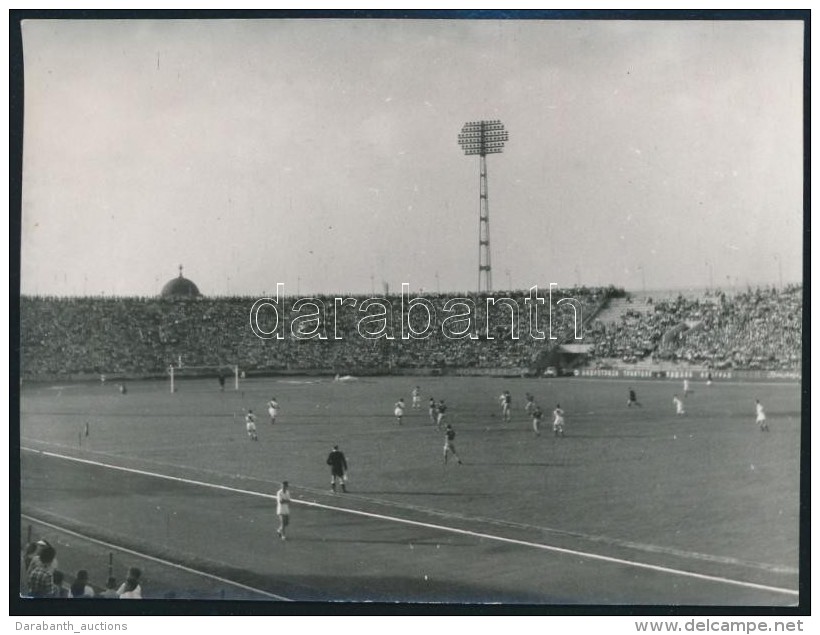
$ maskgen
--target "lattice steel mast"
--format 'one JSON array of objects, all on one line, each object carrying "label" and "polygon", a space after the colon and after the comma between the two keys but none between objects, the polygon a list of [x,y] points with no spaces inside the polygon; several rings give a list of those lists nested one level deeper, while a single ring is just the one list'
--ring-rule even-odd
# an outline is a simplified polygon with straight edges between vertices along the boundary
[{"label": "lattice steel mast", "polygon": [[503,151],[504,144],[508,139],[508,134],[500,120],[466,122],[458,136],[458,141],[466,155],[479,155],[480,160],[479,207],[479,252],[478,289],[479,293],[492,291],[492,277],[490,239],[487,176],[486,155]]}]

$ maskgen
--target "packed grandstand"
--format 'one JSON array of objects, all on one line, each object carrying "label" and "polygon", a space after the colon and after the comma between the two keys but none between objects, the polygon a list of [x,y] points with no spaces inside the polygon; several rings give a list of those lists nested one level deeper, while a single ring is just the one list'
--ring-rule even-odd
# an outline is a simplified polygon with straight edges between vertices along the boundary
[{"label": "packed grandstand", "polygon": [[[802,338],[802,286],[759,288],[736,293],[710,292],[653,298],[647,295],[631,295],[613,287],[553,289],[552,334],[556,339],[535,339],[522,327],[519,339],[512,337],[511,310],[498,307],[486,316],[486,298],[468,294],[434,294],[427,297],[439,314],[447,301],[460,297],[472,298],[477,308],[477,339],[437,337],[422,339],[363,339],[357,331],[359,316],[355,311],[339,312],[334,326],[340,338],[306,339],[290,336],[280,339],[260,339],[250,327],[249,314],[256,298],[187,295],[152,297],[21,297],[21,377],[27,379],[105,374],[129,376],[149,376],[165,373],[170,366],[206,367],[237,366],[248,373],[317,371],[386,373],[404,369],[510,369],[526,373],[541,372],[556,361],[555,353],[565,344],[583,344],[583,354],[561,357],[559,363],[596,368],[614,364],[643,364],[676,363],[718,369],[800,370]],[[502,294],[515,302],[522,322],[528,314],[527,291]],[[400,295],[386,297],[395,315],[404,319]],[[557,301],[574,297],[577,312],[565,304],[556,310]],[[282,307],[287,314],[299,298],[284,298]],[[321,298],[330,307],[334,297]],[[352,296],[359,303],[367,298]]]}]

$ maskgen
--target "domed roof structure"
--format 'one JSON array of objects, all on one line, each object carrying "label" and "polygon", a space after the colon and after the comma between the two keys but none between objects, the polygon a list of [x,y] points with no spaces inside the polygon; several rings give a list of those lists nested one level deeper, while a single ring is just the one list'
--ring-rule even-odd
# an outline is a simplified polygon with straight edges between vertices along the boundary
[{"label": "domed roof structure", "polygon": [[184,278],[182,272],[183,268],[181,264],[179,267],[179,276],[167,282],[162,288],[161,293],[161,298],[195,298],[201,295],[199,290],[195,283],[188,279]]}]

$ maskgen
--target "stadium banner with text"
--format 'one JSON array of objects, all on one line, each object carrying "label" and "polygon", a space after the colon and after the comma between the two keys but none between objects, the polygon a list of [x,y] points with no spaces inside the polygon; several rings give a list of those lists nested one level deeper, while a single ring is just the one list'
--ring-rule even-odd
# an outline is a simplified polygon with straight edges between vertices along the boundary
[{"label": "stadium banner with text", "polygon": [[800,371],[758,370],[688,370],[684,369],[668,370],[638,369],[576,369],[572,374],[576,377],[587,378],[591,377],[602,378],[657,379],[689,379],[698,381],[721,380],[762,381],[802,381],[802,375]]},{"label": "stadium banner with text", "polygon": [[[344,374],[373,377],[384,376],[434,376],[495,377],[516,378],[537,376],[525,367],[437,367],[351,367],[344,368]],[[657,379],[709,381],[709,371],[677,369],[673,370],[651,369],[609,369],[578,368],[561,372],[560,376],[570,378]],[[770,381],[799,382],[803,380],[801,371],[785,370],[711,370],[711,380],[716,381]],[[240,372],[248,378],[300,376],[333,377],[339,371],[325,368],[268,368],[244,369],[240,367]],[[20,382],[31,383],[45,383],[58,381],[79,382],[98,382],[101,375],[94,373],[74,373],[69,375],[41,374],[35,377],[23,377]],[[151,373],[123,372],[107,374],[107,380],[112,382],[167,379],[168,371]],[[214,370],[209,372],[198,368],[183,368],[184,377],[201,378],[216,377],[219,373]],[[545,373],[541,375],[548,378],[558,376]]]}]

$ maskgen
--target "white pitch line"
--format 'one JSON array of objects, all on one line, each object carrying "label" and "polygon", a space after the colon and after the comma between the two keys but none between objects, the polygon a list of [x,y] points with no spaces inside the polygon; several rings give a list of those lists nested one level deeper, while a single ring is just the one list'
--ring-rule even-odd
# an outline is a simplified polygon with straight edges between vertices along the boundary
[{"label": "white pitch line", "polygon": [[290,598],[275,594],[215,575],[143,553],[87,536],[69,529],[48,522],[26,514],[20,516],[36,523],[73,536],[125,553],[158,563],[190,573],[224,583],[249,591],[263,595],[282,601],[294,601]]},{"label": "white pitch line", "polygon": [[[792,575],[799,575],[799,569],[788,567],[747,561],[730,557],[712,555],[611,538],[603,536],[572,532],[545,527],[481,517],[468,517],[458,513],[447,512],[419,505],[390,501],[357,494],[346,497],[373,503],[436,516],[452,520],[476,521],[481,523],[527,530],[544,531],[604,544],[647,552],[734,566],[749,567],[774,573]],[[116,459],[124,458],[122,453],[87,449],[85,453]],[[32,438],[23,438],[22,440],[59,448],[74,449],[70,444],[48,443]],[[239,476],[224,472],[203,468],[195,468],[200,472],[230,478]],[[143,462],[163,467],[176,468],[176,464],[143,458]],[[203,447],[222,444],[196,444],[188,447]],[[313,493],[319,491],[307,486],[300,489]]]},{"label": "white pitch line", "polygon": [[677,575],[685,576],[715,582],[745,587],[760,590],[798,596],[799,592],[794,590],[726,578],[655,565],[592,553],[515,539],[479,532],[378,514],[356,510],[347,509],[309,501],[296,501],[307,506],[316,507],[379,519],[386,520],[479,538],[486,539],[570,555]]},{"label": "white pitch line", "polygon": [[[447,512],[419,505],[395,502],[354,493],[344,497],[381,505],[385,505],[436,516],[451,520],[473,521],[500,527],[551,533],[601,544],[682,558],[689,560],[698,560],[717,564],[752,568],[772,573],[791,575],[798,575],[800,569],[750,561],[729,557],[719,556],[624,540],[599,535],[574,532],[510,521],[502,521],[497,519]],[[312,488],[302,487],[300,489],[313,492]]]},{"label": "white pitch line", "polygon": [[[292,499],[292,503],[404,524],[511,544],[633,567],[714,582],[776,593],[798,596],[800,591],[705,574],[582,551],[516,539],[436,524],[390,516],[297,499]],[[137,474],[225,491],[271,499],[275,499],[276,495],[190,479],[156,473],[48,452],[21,447],[21,449],[66,460]]]},{"label": "white pitch line", "polygon": [[[83,447],[83,450],[86,454],[97,455],[114,459],[128,459],[129,457],[119,452],[108,452],[101,450],[93,450]],[[52,447],[63,448],[71,450],[77,449],[77,446],[51,442],[45,442],[38,439],[28,438],[24,438],[21,440],[30,442],[39,443]],[[138,458],[141,462],[169,468],[179,468],[178,464],[170,463],[147,458]],[[198,467],[197,471],[225,477],[233,477],[234,475],[216,470]],[[224,444],[192,444],[185,447],[187,448],[196,448],[217,445],[222,445],[224,448]],[[20,450],[27,450],[35,452],[47,452],[44,450],[38,450],[31,448],[25,448],[21,446]],[[67,455],[54,454],[57,456],[68,458]],[[150,450],[150,448],[140,448],[140,450]],[[108,464],[100,463],[100,465],[110,465]]]}]

